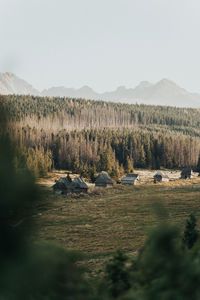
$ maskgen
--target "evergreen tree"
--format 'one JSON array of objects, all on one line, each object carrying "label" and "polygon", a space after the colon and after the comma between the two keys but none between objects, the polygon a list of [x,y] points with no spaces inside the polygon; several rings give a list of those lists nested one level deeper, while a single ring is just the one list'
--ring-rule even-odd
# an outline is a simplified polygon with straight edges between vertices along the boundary
[{"label": "evergreen tree", "polygon": [[200,154],[199,156],[198,163],[197,164],[196,171],[199,172],[199,177],[200,175]]},{"label": "evergreen tree", "polygon": [[97,175],[96,167],[94,166],[90,168],[89,171],[89,176],[92,183],[94,183],[96,179]]},{"label": "evergreen tree", "polygon": [[107,285],[108,290],[110,295],[115,299],[121,295],[130,288],[130,276],[128,267],[126,265],[128,258],[121,251],[117,251],[110,263],[108,263],[106,267],[105,278]]},{"label": "evergreen tree", "polygon": [[120,171],[119,162],[118,164],[117,160],[112,168],[112,170],[110,174],[113,179],[117,182],[119,182],[121,174],[120,175]]},{"label": "evergreen tree", "polygon": [[80,167],[79,156],[76,152],[74,158],[73,156],[72,165],[72,171],[76,173],[79,173],[80,169]]},{"label": "evergreen tree", "polygon": [[125,169],[127,173],[133,173],[134,171],[133,160],[128,156],[126,160],[126,162]]},{"label": "evergreen tree", "polygon": [[160,159],[158,155],[156,158],[156,169],[159,170],[160,168]]},{"label": "evergreen tree", "polygon": [[141,146],[139,154],[139,159],[138,166],[142,168],[146,167],[145,166],[146,155],[144,149],[144,148],[145,147]]},{"label": "evergreen tree", "polygon": [[115,164],[115,159],[114,154],[111,147],[108,147],[107,149],[103,151],[100,155],[99,165],[98,167],[99,171],[106,171],[110,174],[112,170],[113,166],[114,162]]},{"label": "evergreen tree", "polygon": [[192,214],[191,214],[186,222],[185,230],[184,233],[183,242],[185,246],[189,249],[191,249],[194,245],[196,242],[198,238],[198,231],[196,229],[196,219],[194,215]]}]

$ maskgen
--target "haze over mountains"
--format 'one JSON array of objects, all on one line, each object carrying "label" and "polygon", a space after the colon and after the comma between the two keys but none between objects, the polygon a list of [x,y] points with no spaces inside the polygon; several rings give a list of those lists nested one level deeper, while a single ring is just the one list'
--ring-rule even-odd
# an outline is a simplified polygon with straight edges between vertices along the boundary
[{"label": "haze over mountains", "polygon": [[37,90],[28,83],[12,73],[0,73],[0,94],[20,94],[25,95],[27,94],[41,96],[51,96],[81,98],[119,102],[135,104],[133,103],[139,103],[157,105],[165,105],[183,107],[189,107],[200,108],[200,94],[191,93],[182,88],[175,83],[167,79],[164,79],[154,84],[144,81],[134,88],[127,88],[123,86],[119,87],[114,91],[102,93],[98,93],[88,86],[84,86],[80,89],[68,88],[62,86],[58,87],[54,87],[46,89],[41,92]]}]

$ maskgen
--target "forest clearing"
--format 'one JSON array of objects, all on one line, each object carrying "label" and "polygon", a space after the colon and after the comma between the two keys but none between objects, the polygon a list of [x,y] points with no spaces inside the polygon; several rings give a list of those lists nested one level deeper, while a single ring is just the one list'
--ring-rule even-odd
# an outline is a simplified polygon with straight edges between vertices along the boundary
[{"label": "forest clearing", "polygon": [[66,195],[57,195],[53,193],[52,188],[55,178],[63,176],[67,173],[63,171],[57,171],[49,174],[49,176],[38,181],[41,188],[42,198],[39,203],[34,218],[38,226],[38,233],[37,238],[50,241],[56,243],[69,250],[76,250],[81,251],[84,255],[84,263],[89,269],[89,271],[95,274],[102,271],[104,264],[113,254],[118,249],[120,249],[130,256],[136,254],[143,244],[150,229],[160,222],[163,217],[157,214],[159,204],[166,210],[168,221],[184,228],[185,221],[190,213],[195,213],[198,221],[200,214],[200,178],[196,172],[194,179],[188,180],[180,180],[180,171],[165,171],[170,177],[169,183],[162,183],[154,184],[152,179],[155,171],[147,170],[137,170],[144,182],[135,186],[128,186],[116,185],[112,188],[95,188],[91,186],[88,194],[82,195],[76,195],[72,194]]}]

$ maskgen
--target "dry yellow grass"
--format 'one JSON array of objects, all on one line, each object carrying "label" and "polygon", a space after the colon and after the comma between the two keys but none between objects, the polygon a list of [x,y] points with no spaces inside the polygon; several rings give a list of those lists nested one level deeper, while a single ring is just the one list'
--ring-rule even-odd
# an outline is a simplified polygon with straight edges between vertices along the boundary
[{"label": "dry yellow grass", "polygon": [[157,184],[149,183],[144,185],[132,186],[118,186],[108,189],[98,189],[88,194],[78,197],[55,195],[52,190],[48,185],[44,186],[44,181],[42,187],[42,198],[37,208],[37,212],[34,217],[38,228],[38,237],[42,239],[53,241],[68,249],[79,250],[86,254],[85,263],[92,271],[96,272],[102,268],[104,261],[118,249],[121,249],[130,255],[134,255],[143,244],[148,230],[160,222],[155,213],[155,203],[160,203],[165,207],[169,214],[168,218],[170,222],[176,223],[182,227],[188,215],[193,212],[200,217],[200,178],[196,178],[187,181],[183,180],[170,181],[169,183]]}]

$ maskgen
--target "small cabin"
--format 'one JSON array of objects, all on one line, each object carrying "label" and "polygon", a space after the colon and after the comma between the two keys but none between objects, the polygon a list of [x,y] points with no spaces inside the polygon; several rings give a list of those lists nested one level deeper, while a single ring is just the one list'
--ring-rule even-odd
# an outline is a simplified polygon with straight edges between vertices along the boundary
[{"label": "small cabin", "polygon": [[133,185],[137,184],[137,183],[139,179],[139,175],[137,174],[128,174],[121,179],[121,184],[128,185]]},{"label": "small cabin", "polygon": [[104,187],[113,186],[113,182],[111,178],[108,174],[107,172],[103,171],[97,176],[97,177],[95,181],[95,186],[100,187]]},{"label": "small cabin", "polygon": [[53,189],[56,193],[65,194],[69,191],[71,182],[71,179],[68,175],[67,177],[61,178],[57,181],[56,182],[53,186]]},{"label": "small cabin", "polygon": [[70,184],[69,188],[72,193],[86,193],[88,192],[88,188],[89,188],[85,181],[82,178],[78,177],[80,178],[75,178]]},{"label": "small cabin", "polygon": [[181,175],[181,179],[191,179],[193,176],[193,172],[191,168],[186,168],[182,170]]},{"label": "small cabin", "polygon": [[158,171],[154,176],[154,183],[159,182],[169,182],[169,177],[167,175],[160,171]]}]

